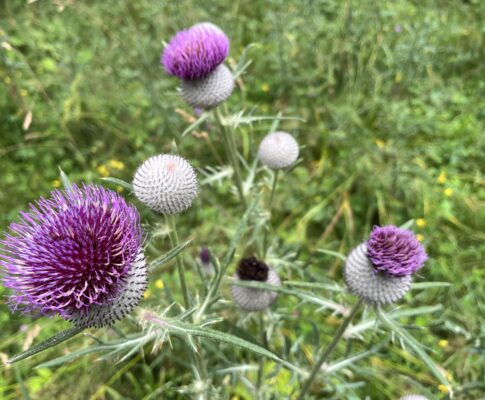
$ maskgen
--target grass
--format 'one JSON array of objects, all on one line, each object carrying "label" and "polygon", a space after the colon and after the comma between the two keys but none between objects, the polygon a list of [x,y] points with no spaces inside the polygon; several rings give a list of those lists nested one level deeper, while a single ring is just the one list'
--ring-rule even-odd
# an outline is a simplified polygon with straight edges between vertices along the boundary
[{"label": "grass", "polygon": [[[342,282],[342,260],[319,250],[347,253],[366,236],[374,224],[402,224],[414,218],[415,228],[431,256],[418,280],[451,282],[451,287],[412,291],[403,303],[408,308],[437,305],[434,311],[401,319],[453,381],[459,399],[484,397],[484,331],[485,179],[483,173],[485,146],[485,64],[485,3],[478,1],[302,1],[169,2],[147,1],[44,1],[24,2],[9,0],[0,3],[0,172],[0,228],[5,228],[30,201],[60,185],[59,166],[74,181],[97,181],[106,174],[130,182],[135,168],[148,156],[169,150],[174,139],[180,152],[200,169],[221,165],[222,147],[207,123],[183,138],[181,134],[194,118],[176,92],[177,81],[168,77],[158,65],[163,45],[177,30],[207,19],[222,27],[231,39],[230,65],[235,65],[248,45],[247,58],[252,60],[227,108],[236,113],[245,105],[245,113],[303,117],[305,121],[281,121],[280,128],[293,133],[303,147],[300,164],[280,177],[274,200],[269,257],[287,279],[311,282]],[[157,398],[161,392],[176,399],[173,388],[190,383],[190,372],[176,355],[183,345],[176,340],[157,354],[140,353],[113,368],[111,360],[95,363],[92,355],[56,368],[31,369],[41,361],[54,357],[52,353],[0,371],[0,398],[5,399],[133,399]],[[424,365],[395,341],[369,358],[347,367],[346,374],[332,376],[322,392],[329,398],[398,398],[404,389],[423,388],[440,398],[447,398]],[[237,196],[232,196],[229,181],[223,180],[218,184],[204,186],[195,208],[178,220],[181,239],[194,238],[184,257],[189,263],[204,244],[221,257],[239,219]],[[282,295],[276,307],[278,350],[308,367],[321,343],[329,343],[342,318]],[[0,306],[0,353],[13,354],[29,339],[44,338],[68,325],[54,319],[13,316],[4,304]],[[179,297],[173,263],[151,278],[150,294],[141,305],[145,308],[168,305],[172,296]],[[251,162],[259,142],[273,123],[263,121],[237,129],[242,157]],[[243,381],[252,371],[219,373],[220,397],[252,398]],[[225,330],[256,336],[256,319],[238,319],[234,306],[219,309]],[[170,249],[165,223],[139,207],[154,236],[151,255]],[[293,386],[285,369],[272,377],[270,393],[282,399]],[[339,347],[335,359],[389,337],[377,330],[369,342],[351,341]],[[234,355],[207,344],[215,369],[234,364]],[[92,339],[84,336],[65,345],[71,350],[88,346]],[[258,244],[248,236],[238,254],[255,251]],[[351,306],[355,298],[337,293],[338,302]],[[252,364],[253,358],[241,351],[236,362]],[[272,176],[261,174],[268,193]],[[117,336],[112,330],[104,330],[103,336]],[[231,298],[226,284],[224,298]]]}]

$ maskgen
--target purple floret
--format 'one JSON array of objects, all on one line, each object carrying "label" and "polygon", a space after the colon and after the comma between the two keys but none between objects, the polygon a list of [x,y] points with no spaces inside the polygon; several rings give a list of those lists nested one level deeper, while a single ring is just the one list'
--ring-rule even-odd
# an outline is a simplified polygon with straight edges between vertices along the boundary
[{"label": "purple floret", "polygon": [[24,311],[35,311],[45,314],[59,314],[65,318],[76,311],[86,313],[92,305],[102,305],[110,301],[116,295],[120,283],[124,282],[142,246],[142,234],[139,215],[136,209],[130,205],[117,193],[94,185],[84,185],[81,189],[73,184],[70,190],[54,190],[49,199],[41,198],[34,204],[30,204],[28,212],[22,212],[18,222],[11,223],[9,231],[0,243],[0,265],[4,285],[14,291],[9,300],[13,309],[20,309]]},{"label": "purple floret", "polygon": [[400,277],[407,276],[412,274],[423,266],[428,257],[423,246],[417,239],[413,232],[390,225],[382,227],[375,226],[367,243],[368,256],[376,270],[384,273],[389,276]]},{"label": "purple floret", "polygon": [[178,32],[171,40],[164,50],[161,58],[161,62],[168,74],[175,76],[185,80],[193,80],[203,78],[207,76],[218,66],[222,63],[229,53],[229,40],[225,33],[216,26],[210,23],[199,23],[186,30]]}]

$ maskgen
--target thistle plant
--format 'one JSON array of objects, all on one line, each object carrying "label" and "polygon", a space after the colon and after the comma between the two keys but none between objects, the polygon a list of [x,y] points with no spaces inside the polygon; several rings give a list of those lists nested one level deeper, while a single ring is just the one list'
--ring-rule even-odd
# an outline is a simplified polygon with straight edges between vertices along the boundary
[{"label": "thistle plant", "polygon": [[210,23],[199,23],[186,30],[180,31],[173,37],[165,48],[161,58],[162,63],[167,73],[181,79],[181,94],[183,98],[190,106],[205,109],[210,109],[225,101],[231,94],[234,88],[234,80],[231,72],[223,63],[229,52],[229,39],[221,29]]},{"label": "thistle plant", "polygon": [[[119,194],[94,184],[78,187],[62,177],[66,187],[30,206],[11,227],[1,243],[0,260],[4,285],[12,292],[8,301],[12,308],[27,313],[58,315],[73,324],[73,328],[57,335],[12,358],[12,362],[34,355],[89,328],[111,327],[129,314],[137,331],[113,341],[104,341],[42,364],[51,367],[91,352],[107,351],[125,360],[149,346],[155,356],[167,341],[173,351],[192,376],[190,381],[181,373],[170,389],[202,400],[224,398],[224,382],[229,378],[242,385],[253,398],[273,398],[269,383],[283,370],[287,398],[310,399],[314,382],[325,381],[331,389],[338,385],[326,381],[328,374],[338,374],[337,382],[348,378],[339,371],[372,355],[378,357],[384,344],[373,346],[362,333],[380,325],[388,328],[416,353],[443,385],[449,385],[443,374],[423,349],[395,320],[400,310],[387,313],[384,309],[401,300],[412,287],[413,274],[422,268],[428,257],[422,245],[410,230],[394,226],[374,227],[368,238],[344,257],[340,253],[328,252],[343,260],[343,280],[348,290],[335,281],[317,282],[306,267],[313,265],[312,249],[300,258],[301,244],[268,247],[269,235],[275,242],[284,241],[286,224],[270,229],[272,209],[285,201],[274,202],[278,176],[281,170],[294,168],[300,155],[299,142],[290,134],[277,129],[288,118],[245,115],[245,105],[238,111],[230,111],[236,95],[226,104],[235,87],[235,81],[249,64],[241,60],[232,72],[224,63],[230,50],[229,37],[215,25],[205,22],[177,33],[165,47],[160,61],[167,73],[180,79],[180,94],[187,105],[204,110],[184,133],[188,133],[207,120],[217,122],[222,147],[231,166],[229,174],[222,168],[195,170],[189,161],[191,155],[159,154],[148,158],[134,171],[132,184],[114,178],[110,181],[130,190],[147,212],[147,234],[142,232],[138,211]],[[191,228],[191,238],[180,241],[174,216],[188,211],[199,194],[210,196],[209,185],[222,182],[229,177],[233,178],[239,201],[232,211],[229,206],[220,213],[219,233],[201,238]],[[313,361],[307,332],[288,332],[287,322],[293,318],[299,319],[302,305],[315,308],[315,319],[325,312],[344,317],[328,343],[319,343]],[[148,285],[148,273],[156,273],[161,265],[169,266],[173,259],[180,285],[155,299],[156,308],[140,302]],[[240,153],[240,126],[250,125],[247,143],[259,143],[256,125],[268,120],[274,123],[258,145]],[[351,345],[343,359],[331,363],[330,359],[341,340],[356,337],[364,344],[366,351],[353,355]],[[200,282],[184,260],[184,251],[191,246],[193,240],[199,243],[189,260],[199,269]],[[351,308],[341,303],[347,291],[359,299]],[[162,255],[158,238],[169,236],[169,250]],[[289,312],[287,298],[296,298],[299,302]],[[408,395],[401,399],[426,399],[417,395]],[[363,321],[353,327],[352,322],[360,315]],[[199,183],[197,173],[204,173],[207,177]],[[258,324],[258,340],[251,330]],[[172,344],[171,335],[183,339]],[[322,393],[315,389],[315,398],[322,398]],[[171,274],[173,269],[165,268],[162,274]],[[367,317],[374,311],[377,318]],[[258,254],[246,258],[242,254]]]},{"label": "thistle plant", "polygon": [[148,273],[142,245],[142,234],[138,212],[117,193],[95,185],[85,185],[81,187],[70,185],[64,191],[54,190],[49,198],[42,198],[30,205],[28,212],[22,212],[18,222],[13,222],[1,243],[0,260],[3,284],[12,290],[9,300],[11,308],[28,314],[33,312],[48,315],[58,315],[74,324],[73,328],[66,330],[50,340],[12,358],[11,362],[22,359],[51,347],[79,333],[86,328],[109,326],[122,319],[137,306],[142,297],[148,282]]},{"label": "thistle plant", "polygon": [[329,346],[323,351],[315,364],[309,377],[303,386],[298,399],[303,400],[308,392],[313,381],[324,363],[334,350],[363,303],[379,306],[392,303],[402,298],[410,287],[412,274],[423,266],[427,258],[425,250],[411,231],[392,226],[375,227],[368,240],[352,251],[346,260],[344,274],[345,281],[350,291],[360,299],[350,311],[335,335]]},{"label": "thistle plant", "polygon": [[147,267],[143,253],[141,231],[138,212],[116,193],[94,185],[85,185],[81,188],[74,185],[67,190],[52,192],[49,199],[42,198],[30,206],[29,211],[21,213],[20,221],[10,224],[10,231],[2,242],[3,248],[0,258],[3,268],[3,284],[13,291],[8,301],[14,310],[60,316],[81,328],[107,326],[123,318],[138,304],[147,285]]},{"label": "thistle plant", "polygon": [[425,250],[411,231],[400,229],[394,226],[387,226],[383,227],[375,227],[370,236],[368,241],[361,244],[350,253],[346,261],[344,273],[344,279],[350,291],[367,303],[378,305],[392,304],[402,298],[411,288],[412,274],[422,267],[427,259]]},{"label": "thistle plant", "polygon": [[[170,227],[170,237],[173,247],[179,246],[179,242],[175,220],[173,215],[181,212],[189,208],[196,197],[198,193],[198,184],[195,172],[191,165],[183,158],[176,155],[163,154],[151,157],[147,160],[137,169],[133,181],[133,186],[134,192],[138,199],[148,207],[155,211],[165,215],[167,223]],[[185,269],[183,261],[178,255],[176,258],[179,278],[186,308],[190,306],[189,295],[185,279]]]},{"label": "thistle plant", "polygon": [[[279,131],[277,132],[272,132],[266,135],[261,142],[258,151],[258,158],[261,163],[270,169],[275,171],[274,172],[268,206],[268,211],[271,212],[280,169],[290,168],[297,160],[299,155],[299,147],[297,141],[288,133]],[[263,242],[264,254],[266,254],[268,243],[268,231],[265,231],[264,240]]]},{"label": "thistle plant", "polygon": [[[229,53],[230,43],[226,34],[214,24],[205,22],[197,24],[188,29],[178,32],[165,47],[161,60],[166,72],[181,79],[180,91],[182,97],[186,103],[197,110],[202,109],[208,110],[214,108],[228,99],[232,93],[235,85],[233,73],[222,63]],[[214,115],[219,124],[224,147],[233,169],[238,192],[242,205],[246,204],[239,163],[237,148],[232,130],[228,129],[219,110],[215,110]]]}]

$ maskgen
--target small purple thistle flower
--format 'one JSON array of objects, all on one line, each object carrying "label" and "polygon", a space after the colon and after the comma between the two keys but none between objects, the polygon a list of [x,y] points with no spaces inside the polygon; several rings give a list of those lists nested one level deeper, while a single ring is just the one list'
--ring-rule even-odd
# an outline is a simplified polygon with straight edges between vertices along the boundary
[{"label": "small purple thistle flower", "polygon": [[[0,263],[4,285],[14,291],[9,300],[12,307],[26,312],[35,311],[45,314],[58,314],[67,319],[89,314],[90,310],[111,304],[122,298],[120,293],[128,284],[134,272],[134,265],[141,262],[142,252],[142,233],[138,211],[117,193],[95,185],[85,185],[81,188],[73,185],[69,190],[54,190],[49,199],[41,198],[29,206],[28,212],[21,212],[19,221],[10,224],[9,231],[1,242]],[[130,307],[135,299],[130,298]],[[110,320],[118,319],[109,315]]]},{"label": "small purple thistle flower", "polygon": [[207,76],[219,66],[225,59],[229,52],[229,40],[225,33],[215,25],[210,23],[199,23],[186,30],[180,31],[173,37],[165,48],[161,58],[161,62],[168,74],[179,77],[184,80],[193,80],[203,78]]},{"label": "small purple thistle flower", "polygon": [[390,225],[382,227],[375,226],[367,242],[368,257],[376,270],[381,272],[389,276],[400,277],[411,275],[423,266],[428,257],[427,256],[424,248],[417,239],[413,232]]},{"label": "small purple thistle flower", "polygon": [[198,255],[198,262],[201,268],[201,269],[205,275],[213,275],[215,271],[211,259],[211,253],[208,247],[202,247]]},{"label": "small purple thistle flower", "polygon": [[207,247],[203,247],[200,251],[199,256],[201,262],[206,265],[211,263],[211,255],[210,251]]}]

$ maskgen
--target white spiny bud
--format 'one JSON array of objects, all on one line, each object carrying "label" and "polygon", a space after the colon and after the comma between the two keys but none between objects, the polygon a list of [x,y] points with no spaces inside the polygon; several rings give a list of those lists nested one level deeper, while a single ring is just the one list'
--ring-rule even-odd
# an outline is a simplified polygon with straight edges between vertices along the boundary
[{"label": "white spiny bud", "polygon": [[298,158],[299,152],[298,144],[292,135],[285,132],[274,132],[267,135],[262,141],[259,147],[258,156],[261,162],[268,167],[272,169],[279,169],[286,168],[295,163]]},{"label": "white spiny bud", "polygon": [[134,176],[133,185],[135,195],[143,204],[155,211],[164,214],[175,214],[183,211],[190,207],[198,192],[198,184],[196,174],[192,166],[183,158],[176,155],[163,154],[151,157],[147,160],[139,167]]}]

